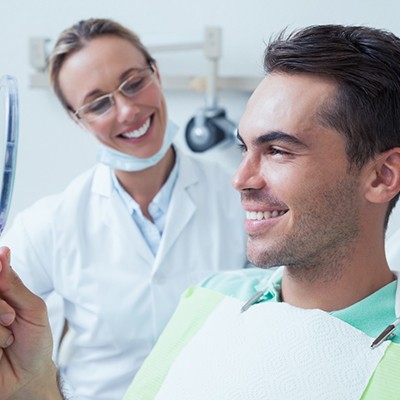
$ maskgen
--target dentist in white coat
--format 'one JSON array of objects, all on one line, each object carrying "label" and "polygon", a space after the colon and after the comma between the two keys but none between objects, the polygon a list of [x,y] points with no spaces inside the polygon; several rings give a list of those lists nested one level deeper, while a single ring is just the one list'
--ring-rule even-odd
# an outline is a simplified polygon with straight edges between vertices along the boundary
[{"label": "dentist in white coat", "polygon": [[[55,93],[73,119],[97,138],[101,146],[97,165],[77,178],[60,194],[44,198],[17,216],[1,242],[12,249],[12,265],[30,289],[44,298],[54,291],[63,299],[64,318],[74,336],[74,346],[70,359],[62,368],[62,374],[72,393],[85,400],[112,400],[121,399],[133,377],[154,344],[174,310],[181,293],[190,285],[219,270],[237,269],[246,266],[245,237],[242,226],[244,218],[238,195],[231,188],[229,176],[218,166],[193,159],[182,153],[172,144],[177,128],[169,121],[159,73],[156,63],[135,34],[111,20],[91,19],[78,23],[61,34],[56,44],[50,63],[50,76]],[[49,315],[57,319],[61,315]]]}]

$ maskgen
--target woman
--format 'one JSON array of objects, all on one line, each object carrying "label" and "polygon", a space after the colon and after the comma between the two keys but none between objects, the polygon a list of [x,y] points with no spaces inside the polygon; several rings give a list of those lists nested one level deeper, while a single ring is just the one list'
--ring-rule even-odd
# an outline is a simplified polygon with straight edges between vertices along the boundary
[{"label": "woman", "polygon": [[195,160],[181,153],[172,143],[177,129],[169,122],[157,64],[135,34],[111,20],[91,19],[80,22],[63,32],[57,41],[50,63],[50,77],[55,93],[71,117],[100,141],[99,164],[76,179],[60,194],[42,199],[18,216],[1,242],[12,248],[12,264],[22,278],[34,292],[44,297],[55,291],[63,298],[65,320],[74,336],[74,350],[63,371],[67,381],[82,399],[110,400],[122,398],[134,374],[152,347],[172,313],[184,289],[215,271],[240,268],[246,264],[244,235],[242,227],[243,215],[239,199],[230,186],[230,179],[218,166]]}]

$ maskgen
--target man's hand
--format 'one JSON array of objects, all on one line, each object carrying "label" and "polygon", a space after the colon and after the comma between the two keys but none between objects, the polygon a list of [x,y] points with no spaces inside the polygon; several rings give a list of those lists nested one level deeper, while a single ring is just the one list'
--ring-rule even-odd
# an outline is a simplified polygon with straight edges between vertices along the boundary
[{"label": "man's hand", "polygon": [[36,296],[28,290],[10,266],[10,250],[2,246],[0,250],[0,400],[43,400],[47,399],[56,400],[62,398],[57,386],[56,369],[51,357],[52,353],[52,338],[45,304],[42,299]]}]

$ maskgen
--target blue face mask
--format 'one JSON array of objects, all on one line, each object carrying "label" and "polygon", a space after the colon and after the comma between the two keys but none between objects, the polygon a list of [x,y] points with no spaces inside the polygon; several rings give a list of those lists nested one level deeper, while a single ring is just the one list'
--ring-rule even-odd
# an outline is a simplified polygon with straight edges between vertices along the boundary
[{"label": "blue face mask", "polygon": [[153,155],[147,158],[140,158],[124,153],[118,151],[102,144],[101,143],[100,148],[97,154],[97,161],[111,167],[112,169],[126,171],[140,171],[151,167],[155,165],[164,157],[171,145],[178,131],[178,127],[172,121],[168,121],[163,143],[159,151]]}]

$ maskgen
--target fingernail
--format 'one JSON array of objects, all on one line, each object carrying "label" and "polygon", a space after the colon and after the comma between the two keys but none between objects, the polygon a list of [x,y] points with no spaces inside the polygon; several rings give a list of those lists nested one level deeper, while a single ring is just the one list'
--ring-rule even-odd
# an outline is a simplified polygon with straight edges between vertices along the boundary
[{"label": "fingernail", "polygon": [[8,325],[12,323],[14,319],[14,314],[12,313],[5,313],[0,315],[0,319],[3,324]]},{"label": "fingernail", "polygon": [[7,347],[11,345],[14,341],[14,336],[12,335],[10,335],[5,344],[5,347]]}]

